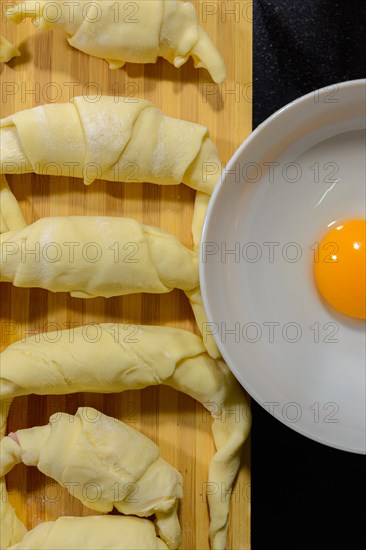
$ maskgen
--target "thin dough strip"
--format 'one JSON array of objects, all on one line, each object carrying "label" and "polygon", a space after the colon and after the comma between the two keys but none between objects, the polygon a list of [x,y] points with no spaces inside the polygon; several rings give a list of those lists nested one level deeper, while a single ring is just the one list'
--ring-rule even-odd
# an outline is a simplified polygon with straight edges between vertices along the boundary
[{"label": "thin dough strip", "polygon": [[193,213],[192,226],[193,247],[196,252],[199,252],[201,241],[203,227],[210,199],[208,195],[197,191],[196,195]]},{"label": "thin dough strip", "polygon": [[225,66],[222,58],[206,32],[198,25],[195,7],[192,3],[173,0],[110,0],[80,0],[71,5],[69,1],[61,0],[26,0],[7,10],[7,19],[17,24],[27,17],[31,18],[39,29],[57,29],[65,31],[70,45],[90,55],[105,59],[112,69],[121,68],[126,62],[139,63],[155,63],[158,57],[162,57],[179,68],[192,56],[195,66],[207,69],[216,83],[224,82],[226,74]]},{"label": "thin dough strip", "polygon": [[2,424],[4,428],[9,405],[14,397],[31,394],[46,395],[82,392],[111,393],[143,388],[152,385],[165,384],[189,395],[204,405],[213,417],[212,431],[217,451],[210,463],[208,483],[221,489],[208,495],[210,514],[210,535],[211,545],[214,550],[223,550],[226,546],[226,540],[230,500],[222,497],[221,487],[230,494],[240,463],[241,449],[250,429],[250,409],[242,389],[221,358],[216,360],[207,354],[202,339],[192,333],[178,329],[163,327],[101,324],[97,326],[98,340],[92,343],[84,338],[84,327],[62,331],[53,342],[51,332],[48,339],[33,337],[12,344],[1,355],[1,365],[0,398],[2,402]]},{"label": "thin dough strip", "polygon": [[87,185],[98,179],[122,182],[148,182],[164,185],[183,184],[210,195],[216,184],[218,172],[211,168],[220,165],[216,147],[209,137],[207,128],[198,124],[166,116],[149,101],[135,98],[100,96],[74,97],[70,103],[49,104],[18,112],[0,121],[0,172],[8,174],[34,172],[40,174],[81,177]]}]

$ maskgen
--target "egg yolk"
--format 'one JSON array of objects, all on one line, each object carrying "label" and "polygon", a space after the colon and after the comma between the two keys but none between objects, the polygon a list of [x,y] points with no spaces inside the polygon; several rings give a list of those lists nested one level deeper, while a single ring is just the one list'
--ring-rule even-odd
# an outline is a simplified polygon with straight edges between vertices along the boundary
[{"label": "egg yolk", "polygon": [[366,319],[366,220],[357,219],[337,223],[325,236],[321,241],[314,255],[314,273],[316,284],[321,295],[333,308],[346,315],[355,318]]}]

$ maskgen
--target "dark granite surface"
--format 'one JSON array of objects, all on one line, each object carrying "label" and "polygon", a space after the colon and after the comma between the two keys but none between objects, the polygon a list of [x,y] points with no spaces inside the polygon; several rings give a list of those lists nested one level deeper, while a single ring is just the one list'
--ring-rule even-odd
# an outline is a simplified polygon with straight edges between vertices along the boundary
[{"label": "dark granite surface", "polygon": [[[253,404],[252,455],[252,550],[358,550],[365,546],[365,457],[329,448],[299,435],[273,418],[258,405]],[[310,91],[342,81],[366,77],[365,23],[366,19],[366,2],[362,0],[254,0],[253,87],[253,121],[254,127],[283,105]]]},{"label": "dark granite surface", "polygon": [[254,0],[254,36],[253,53],[254,73],[253,77],[254,117],[253,124],[256,126],[279,108],[307,92],[342,81],[366,77],[366,37],[365,33],[366,7],[366,0]]}]

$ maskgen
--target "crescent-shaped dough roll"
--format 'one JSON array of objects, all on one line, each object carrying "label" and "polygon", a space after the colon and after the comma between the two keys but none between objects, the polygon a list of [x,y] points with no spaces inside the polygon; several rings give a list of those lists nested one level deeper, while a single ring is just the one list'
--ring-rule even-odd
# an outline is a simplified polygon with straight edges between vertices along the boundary
[{"label": "crescent-shaped dough roll", "polygon": [[17,57],[21,55],[20,51],[12,44],[2,36],[0,34],[0,62],[4,62],[4,63],[8,62],[15,57]]},{"label": "crescent-shaped dough roll", "polygon": [[18,231],[11,231],[0,235],[0,282],[12,282],[15,286],[29,288],[39,287],[55,292],[69,292],[73,297],[90,298],[99,296],[108,297],[144,292],[151,293],[166,293],[176,288],[186,291],[194,289],[199,286],[198,262],[197,254],[184,246],[175,236],[158,228],[144,225],[133,219],[113,217],[66,216],[60,217],[42,218]]},{"label": "crescent-shaped dough roll", "polygon": [[97,550],[163,550],[168,548],[164,542],[156,536],[153,523],[145,519],[123,516],[110,515],[106,516],[70,517],[64,516],[59,518],[55,521],[40,523],[33,529],[25,534],[24,538],[18,543],[8,548],[12,550]]},{"label": "crescent-shaped dough roll", "polygon": [[0,173],[23,173],[30,172],[83,178],[85,184],[90,184],[97,179],[122,182],[147,182],[165,185],[184,183],[195,189],[211,194],[218,179],[220,163],[216,147],[209,137],[207,128],[198,124],[166,116],[149,101],[135,98],[100,96],[74,97],[70,103],[47,104],[18,112],[0,121]]},{"label": "crescent-shaped dough roll", "polygon": [[117,419],[107,416],[90,407],[81,407],[74,416],[64,413],[56,413],[50,417],[49,425],[21,430],[2,439],[0,443],[0,477],[4,476],[17,464],[21,462],[28,466],[35,466],[44,474],[54,479],[87,507],[98,512],[109,513],[114,507],[123,514],[147,517],[155,514],[159,536],[172,549],[177,548],[181,541],[181,531],[177,515],[178,501],[183,496],[182,475],[159,456],[159,449],[149,438]]},{"label": "crescent-shaped dough roll", "polygon": [[176,67],[180,67],[192,56],[196,68],[201,67],[208,70],[213,80],[218,83],[224,81],[226,74],[225,66],[222,58],[207,34],[198,23],[195,8],[192,3],[173,0],[103,0],[70,2],[66,0],[27,0],[7,10],[7,19],[19,24],[25,17],[30,17],[39,29],[60,29],[66,32],[68,41],[70,45],[90,55],[108,60],[111,69],[122,67],[126,62],[139,63],[155,63],[158,57],[163,57]]},{"label": "crescent-shaped dough roll", "polygon": [[4,427],[9,406],[13,397],[35,393],[39,395],[85,392],[110,393],[142,388],[163,383],[189,395],[205,406],[213,418],[212,431],[217,451],[210,463],[208,481],[211,487],[221,488],[216,491],[209,491],[208,498],[210,513],[210,533],[211,545],[214,550],[224,550],[226,544],[230,498],[223,498],[221,489],[225,487],[225,494],[230,494],[240,463],[241,451],[250,429],[250,409],[242,389],[221,358],[216,360],[207,354],[201,338],[184,330],[165,327],[139,326],[116,324],[102,324],[94,326],[95,338],[85,337],[87,326],[58,332],[56,339],[54,334],[48,332],[48,338],[31,337],[10,345],[1,355],[0,397],[2,406],[2,423]]},{"label": "crescent-shaped dough roll", "polygon": [[[15,229],[0,234],[0,282],[11,282],[15,286],[29,288],[39,287],[55,292],[69,292],[71,296],[79,298],[108,297],[137,293],[166,293],[176,288],[183,290],[190,301],[200,332],[205,334],[207,322],[199,286],[198,253],[187,248],[173,235],[156,227],[146,226],[130,218],[80,216],[43,218],[26,227],[21,210],[4,177],[1,178],[0,198],[4,195],[4,201],[0,203],[0,218],[2,227]],[[220,353],[212,335],[208,334],[205,340],[206,347],[212,357],[218,357]]]}]

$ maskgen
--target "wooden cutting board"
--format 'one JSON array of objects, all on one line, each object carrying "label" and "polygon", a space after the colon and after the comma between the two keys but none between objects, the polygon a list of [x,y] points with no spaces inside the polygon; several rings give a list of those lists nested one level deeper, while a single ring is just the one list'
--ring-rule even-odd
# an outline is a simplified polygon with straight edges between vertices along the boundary
[{"label": "wooden cutting board", "polygon": [[[206,125],[218,147],[221,159],[225,163],[251,131],[251,27],[252,1],[240,1],[195,0],[200,22],[221,51],[227,67],[227,80],[221,85],[214,84],[205,70],[194,70],[191,60],[180,71],[164,61],[149,65],[130,64],[121,70],[111,71],[105,61],[90,57],[70,47],[63,32],[37,31],[29,20],[17,26],[5,22],[4,11],[12,2],[2,2],[1,34],[18,46],[23,56],[0,67],[1,117],[39,104],[67,101],[75,95],[90,94],[122,95],[150,99],[167,114]],[[47,423],[49,415],[60,410],[74,414],[78,406],[89,405],[127,422],[151,438],[159,445],[162,456],[182,472],[184,480],[184,497],[179,511],[183,534],[182,550],[208,550],[208,530],[209,520],[205,493],[209,460],[214,454],[210,415],[194,400],[169,388],[160,387],[112,395],[78,394],[63,396],[17,398],[10,409],[8,431]],[[194,191],[183,185],[165,187],[149,184],[126,184],[98,182],[87,188],[79,179],[38,176],[34,174],[7,178],[29,222],[49,215],[104,215],[133,217],[147,224],[159,226],[173,233],[187,246],[192,246],[191,229]],[[179,290],[166,295],[136,295],[118,298],[82,300],[37,289],[21,289],[1,283],[1,349],[28,335],[88,323],[110,322],[166,325],[196,331],[195,323],[187,299]],[[82,515],[93,514],[54,482],[36,470],[19,465],[7,477],[10,498],[20,517],[30,529],[42,521],[54,519],[61,515]],[[228,549],[241,550],[250,548],[250,442],[244,448],[242,464],[232,500]]]}]

